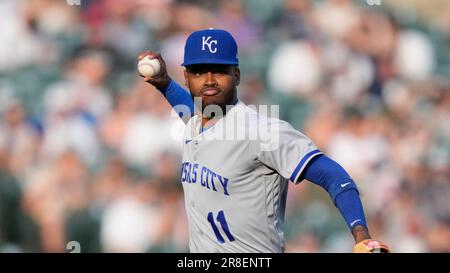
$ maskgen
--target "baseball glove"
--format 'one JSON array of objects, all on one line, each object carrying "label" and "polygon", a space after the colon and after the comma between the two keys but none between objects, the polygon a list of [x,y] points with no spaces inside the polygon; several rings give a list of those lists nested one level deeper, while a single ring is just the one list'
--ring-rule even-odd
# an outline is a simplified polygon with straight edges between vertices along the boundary
[{"label": "baseball glove", "polygon": [[354,245],[353,249],[353,253],[390,253],[391,251],[389,247],[381,242],[376,240],[370,239],[366,239]]}]

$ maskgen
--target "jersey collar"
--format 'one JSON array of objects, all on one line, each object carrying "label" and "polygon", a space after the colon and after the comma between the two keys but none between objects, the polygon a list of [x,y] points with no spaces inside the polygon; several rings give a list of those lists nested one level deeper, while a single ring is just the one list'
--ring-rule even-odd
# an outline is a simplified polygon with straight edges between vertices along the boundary
[{"label": "jersey collar", "polygon": [[205,129],[205,128],[201,129],[201,120],[199,115],[195,115],[192,120],[193,121],[191,125],[191,135],[193,139],[196,139],[204,137],[207,139],[214,139],[213,135],[208,135],[210,134],[223,133],[223,123],[226,119],[233,118],[235,113],[240,107],[245,106],[245,104],[239,100],[238,100],[234,106],[230,109],[224,117],[219,120],[213,125],[212,126]]}]

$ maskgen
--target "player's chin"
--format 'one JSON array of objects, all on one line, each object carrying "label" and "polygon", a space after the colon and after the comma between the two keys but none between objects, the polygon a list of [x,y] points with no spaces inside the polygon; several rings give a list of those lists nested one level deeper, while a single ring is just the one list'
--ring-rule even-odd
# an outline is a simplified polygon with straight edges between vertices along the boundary
[{"label": "player's chin", "polygon": [[225,99],[222,94],[222,92],[217,93],[219,94],[211,95],[203,95],[202,97],[203,105],[205,106],[222,105],[225,103]]},{"label": "player's chin", "polygon": [[225,100],[221,98],[219,98],[215,96],[208,96],[206,97],[202,97],[203,111],[205,115],[209,115],[213,112],[220,115],[224,110],[225,108]]}]

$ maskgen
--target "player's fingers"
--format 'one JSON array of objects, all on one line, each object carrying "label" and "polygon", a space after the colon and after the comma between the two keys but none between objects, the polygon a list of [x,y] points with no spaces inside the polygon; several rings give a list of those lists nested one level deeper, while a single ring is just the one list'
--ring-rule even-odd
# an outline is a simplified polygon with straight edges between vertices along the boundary
[{"label": "player's fingers", "polygon": [[138,59],[139,57],[139,61],[143,59],[148,56],[151,56],[152,55],[150,51],[144,51],[146,52],[142,52],[139,56]]},{"label": "player's fingers", "polygon": [[156,52],[152,52],[155,59],[156,58],[161,59],[162,58],[160,53]]},{"label": "player's fingers", "polygon": [[138,59],[141,60],[146,57],[150,58],[148,59],[153,59],[157,58],[159,59],[161,55],[159,53],[152,51],[148,51],[148,50],[143,52],[139,55]]},{"label": "player's fingers", "polygon": [[146,58],[144,57],[148,55],[148,51],[143,51],[145,52],[140,53],[138,57],[139,60],[142,60],[144,58]]}]

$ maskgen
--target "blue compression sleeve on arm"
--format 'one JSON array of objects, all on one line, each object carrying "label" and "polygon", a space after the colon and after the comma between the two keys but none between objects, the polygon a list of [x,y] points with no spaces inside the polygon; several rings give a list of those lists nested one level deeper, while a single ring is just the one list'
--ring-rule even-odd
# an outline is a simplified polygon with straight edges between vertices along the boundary
[{"label": "blue compression sleeve on arm", "polygon": [[311,160],[301,175],[300,179],[306,179],[324,188],[329,194],[334,203],[339,210],[350,230],[356,225],[360,225],[367,226],[362,205],[356,185],[353,180],[345,170],[336,162],[324,155],[320,155]]},{"label": "blue compression sleeve on arm", "polygon": [[336,205],[348,226],[351,231],[355,226],[360,225],[367,227],[366,221],[364,213],[362,204],[357,191],[352,189],[353,190],[348,190],[341,193],[337,196],[335,201]]},{"label": "blue compression sleeve on arm", "polygon": [[194,103],[190,94],[173,80],[171,80],[166,88],[160,89],[161,92],[166,98],[173,108],[177,107],[175,110],[180,117],[184,117],[186,114],[191,117],[194,112]]}]

